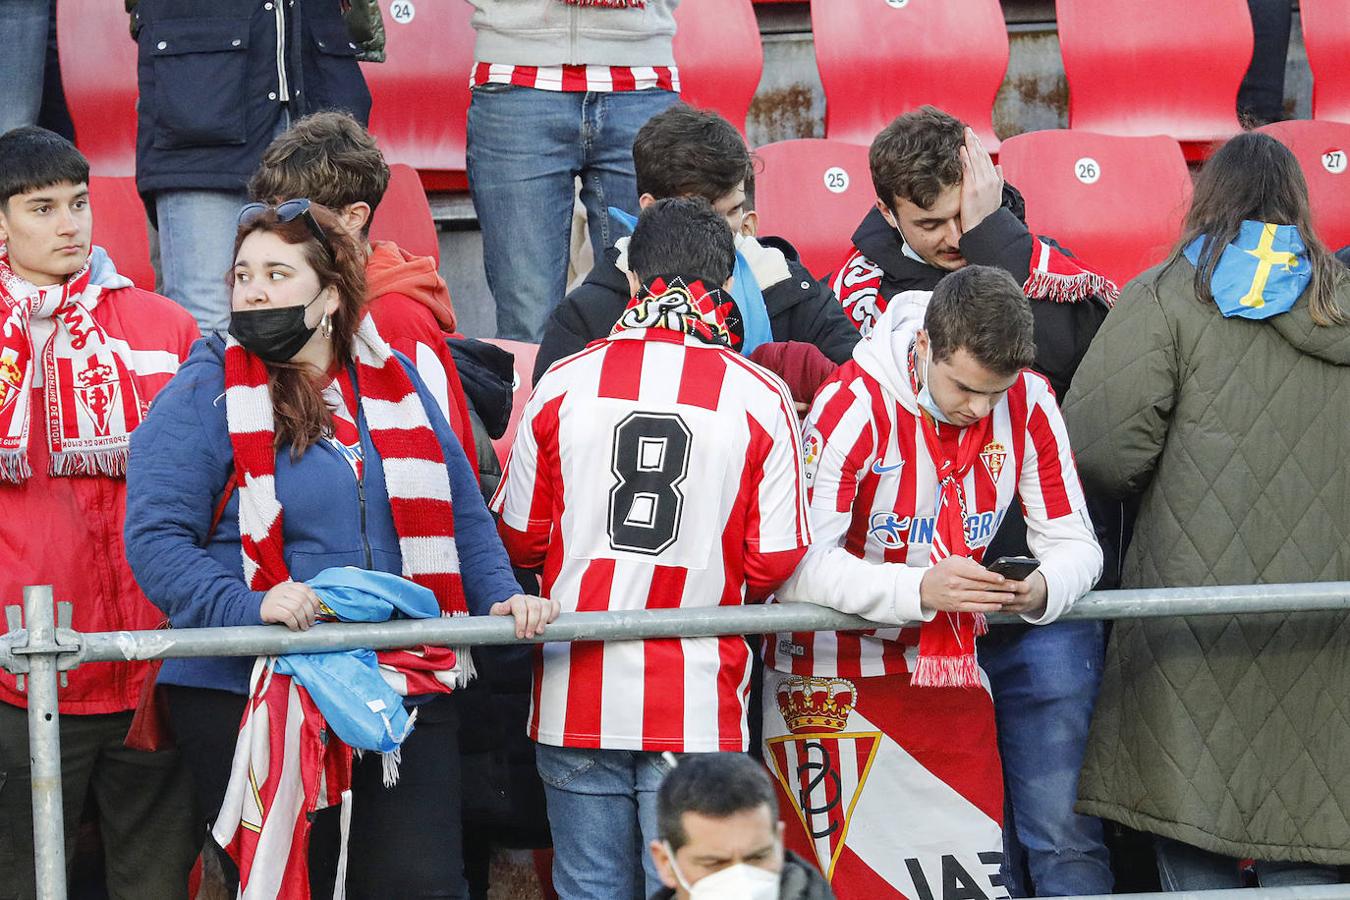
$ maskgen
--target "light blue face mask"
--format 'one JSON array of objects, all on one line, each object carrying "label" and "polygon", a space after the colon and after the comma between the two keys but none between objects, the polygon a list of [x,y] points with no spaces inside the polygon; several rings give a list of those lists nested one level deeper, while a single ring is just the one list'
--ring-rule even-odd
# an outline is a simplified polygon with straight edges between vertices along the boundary
[{"label": "light blue face mask", "polygon": [[937,421],[949,425],[953,424],[940,408],[932,396],[929,387],[929,372],[931,360],[931,345],[924,359],[922,378],[922,384],[916,398],[917,404]]}]

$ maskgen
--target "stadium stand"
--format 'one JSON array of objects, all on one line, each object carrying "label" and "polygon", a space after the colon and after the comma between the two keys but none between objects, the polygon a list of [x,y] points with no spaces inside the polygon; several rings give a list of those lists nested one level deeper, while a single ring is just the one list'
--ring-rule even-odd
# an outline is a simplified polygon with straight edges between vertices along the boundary
[{"label": "stadium stand", "polygon": [[535,358],[539,348],[536,344],[496,338],[492,338],[487,341],[514,354],[515,380],[510,421],[503,436],[493,441],[494,449],[500,461],[505,463],[514,439],[516,429],[532,390],[532,374],[535,362]]},{"label": "stadium stand", "polygon": [[[132,280],[137,287],[147,290],[154,290],[156,281],[151,261],[145,208],[136,188],[134,177],[91,175],[89,183],[90,195],[90,207],[94,215],[93,242],[107,251],[119,272]],[[225,290],[225,273],[221,272],[221,291]]]},{"label": "stadium stand", "polygon": [[999,142],[992,125],[992,107],[1008,66],[1009,42],[1003,14],[997,0],[945,0],[941,3],[894,0],[812,0],[811,17],[816,58],[826,99],[825,137],[867,145],[893,117],[927,103],[939,107],[970,124],[990,152],[997,153]]},{"label": "stadium stand", "polygon": [[68,108],[76,130],[79,148],[88,159],[94,174],[109,176],[135,176],[137,76],[137,45],[130,36],[127,15],[121,3],[111,3],[106,0],[62,0],[57,6],[58,51],[63,61],[61,77]]},{"label": "stadium stand", "polygon": [[388,187],[371,224],[371,240],[391,240],[407,252],[420,256],[431,256],[439,265],[440,257],[438,236],[428,201],[417,172],[410,165],[390,164],[391,175]]},{"label": "stadium stand", "polygon": [[[469,23],[474,8],[466,2],[424,2],[411,4],[380,0],[387,36],[385,63],[361,65],[373,98],[369,126],[388,162],[404,163],[416,169],[429,190],[466,191],[466,117],[470,99],[469,82],[473,60],[475,34]],[[394,16],[393,6],[399,6],[400,15]]]},{"label": "stadium stand", "polygon": [[1299,160],[1307,180],[1314,225],[1323,242],[1333,251],[1350,244],[1350,123],[1308,120],[1292,120],[1267,125],[1258,130],[1270,135],[1288,147]]},{"label": "stadium stand", "polygon": [[1166,134],[1182,142],[1187,159],[1204,159],[1217,142],[1240,131],[1235,109],[1238,89],[1252,57],[1253,35],[1249,10],[1244,0],[1157,0],[1144,15],[1138,6],[1107,0],[1057,0],[1056,6],[1063,63],[1069,87],[1069,128],[1115,135],[1137,136]]},{"label": "stadium stand", "polygon": [[780,236],[793,243],[807,269],[820,278],[828,274],[849,253],[852,232],[876,198],[868,168],[868,147],[843,141],[805,139],[774,143],[757,148],[755,155],[762,164],[762,171],[756,175],[755,207],[759,214],[760,234]]},{"label": "stadium stand", "polygon": [[1299,6],[1304,42],[1310,67],[1313,73],[1312,118],[1350,123],[1350,67],[1345,63],[1350,56],[1350,13],[1343,0],[1301,0]]},{"label": "stadium stand", "polygon": [[677,30],[673,47],[680,78],[682,100],[694,106],[714,109],[730,121],[744,136],[747,113],[761,78],[763,67],[763,51],[757,22],[751,0],[683,0],[676,10]]},{"label": "stadium stand", "polygon": [[1005,140],[1000,158],[1006,180],[1018,188],[1025,196],[1027,225],[1032,232],[1051,235],[1086,264],[1122,284],[1163,259],[1179,235],[1179,228],[1191,195],[1191,178],[1178,142],[1164,136],[1120,137],[1073,130],[1048,130],[1018,135]]}]

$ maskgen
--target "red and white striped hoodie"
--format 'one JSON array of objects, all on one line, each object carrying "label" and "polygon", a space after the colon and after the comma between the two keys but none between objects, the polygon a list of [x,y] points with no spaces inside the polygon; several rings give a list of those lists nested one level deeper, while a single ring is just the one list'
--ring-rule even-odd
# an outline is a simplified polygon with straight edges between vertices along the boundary
[{"label": "red and white striped hoodie", "polygon": [[[923,302],[890,305],[854,352],[854,358],[820,389],[804,427],[803,450],[814,541],[796,570],[776,594],[779,600],[814,602],[896,626],[931,620],[933,613],[920,607],[919,585],[929,565],[938,493],[936,467],[925,446],[909,366],[909,348],[922,324]],[[994,409],[990,439],[962,485],[967,505],[966,536],[973,558],[979,561],[1014,500],[1024,505],[1030,550],[1038,558],[1048,587],[1047,609],[1038,617],[1023,617],[1037,625],[1053,621],[1090,589],[1100,572],[1103,558],[1088,517],[1065,427],[1051,388],[1042,376],[1026,370]],[[769,642],[765,662],[781,672],[863,678],[909,671],[904,652],[917,643],[917,629],[895,627],[868,633],[829,632],[784,634]],[[956,431],[954,426],[938,425],[943,440]]]}]

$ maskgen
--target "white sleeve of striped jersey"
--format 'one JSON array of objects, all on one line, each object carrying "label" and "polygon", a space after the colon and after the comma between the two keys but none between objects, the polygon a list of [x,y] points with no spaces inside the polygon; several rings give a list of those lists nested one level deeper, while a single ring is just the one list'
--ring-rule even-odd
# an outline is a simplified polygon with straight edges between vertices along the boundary
[{"label": "white sleeve of striped jersey", "polygon": [[[1043,383],[1038,381],[1027,399],[1043,412],[1057,451],[1057,466],[1053,467],[1062,485],[1059,489],[1043,483],[1033,437],[1027,434],[1027,459],[1024,463],[1019,488],[1026,513],[1028,547],[1040,562],[1040,570],[1048,586],[1046,610],[1039,616],[1022,616],[1031,624],[1047,624],[1054,621],[1091,588],[1101,574],[1103,555],[1090,520],[1061,412]],[[1047,512],[1047,495],[1055,492],[1072,511],[1052,519]]]},{"label": "white sleeve of striped jersey", "polygon": [[498,487],[488,507],[498,513],[505,524],[516,531],[528,531],[531,523],[529,518],[536,491],[538,449],[533,428],[534,420],[541,406],[540,393],[537,389],[530,399],[519,421]]},{"label": "white sleeve of striped jersey", "polygon": [[1102,572],[1103,556],[1086,511],[1080,509],[1069,515],[1054,519],[1048,519],[1028,513],[1026,518],[1028,547],[1041,564],[1039,569],[1048,585],[1046,610],[1040,616],[1022,615],[1030,624],[1047,624],[1054,621],[1090,590]]},{"label": "white sleeve of striped jersey", "polygon": [[791,394],[781,380],[774,376],[777,403],[770,407],[766,404],[760,419],[771,439],[771,445],[759,476],[758,493],[759,520],[757,533],[749,536],[755,549],[762,553],[795,550],[810,543],[812,533],[807,507],[800,432]]},{"label": "white sleeve of striped jersey", "polygon": [[[812,489],[809,513],[814,539],[800,563],[775,596],[781,601],[811,602],[861,616],[875,622],[892,625],[931,620],[935,613],[922,610],[919,600],[919,584],[927,570],[898,563],[872,563],[852,555],[842,545],[852,518],[851,512],[836,510],[841,481],[857,479],[856,471],[846,471],[846,454],[866,425],[869,413],[867,403],[861,400],[848,411],[831,433],[823,436]],[[825,406],[818,401],[806,426],[812,429],[814,416]]]}]

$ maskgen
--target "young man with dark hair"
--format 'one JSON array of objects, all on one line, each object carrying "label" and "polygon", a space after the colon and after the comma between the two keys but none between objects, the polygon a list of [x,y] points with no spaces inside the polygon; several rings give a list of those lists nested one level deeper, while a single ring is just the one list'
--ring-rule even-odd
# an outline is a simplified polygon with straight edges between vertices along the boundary
[{"label": "young man with dark hair", "polygon": [[367,250],[367,307],[379,331],[392,347],[411,359],[443,410],[467,454],[473,459],[475,442],[463,389],[446,337],[457,328],[449,291],[432,257],[413,256],[390,241],[369,241],[370,225],[389,184],[390,170],[372,135],[349,114],[339,111],[323,111],[304,117],[271,142],[248,186],[252,199],[274,204],[303,197],[334,210],[346,231]]},{"label": "young man with dark hair", "polygon": [[[1078,364],[1118,293],[1115,285],[1080,264],[1048,238],[1032,235],[1025,226],[1023,197],[1008,183],[972,131],[957,119],[931,106],[895,118],[874,140],[868,156],[877,202],[853,235],[855,249],[833,279],[835,288],[851,320],[866,333],[893,302],[922,304],[920,292],[932,291],[945,277],[973,263],[1004,269],[1023,287],[1034,319],[1036,351],[1032,367],[1047,378],[1057,398],[1065,396]],[[1003,627],[981,641],[981,660],[992,686],[1000,725],[999,738],[1013,817],[1007,832],[1009,865],[1005,874],[1015,895],[1031,893],[1024,868],[1039,894],[1108,894],[1113,884],[1100,821],[1075,814],[1076,784],[1103,665],[1104,629],[1101,622],[1081,621],[1040,629]],[[1102,588],[1118,584],[1124,512],[1119,503],[1088,497],[1106,556]],[[990,557],[1026,555],[1026,527],[1015,507],[990,545]]]},{"label": "young man with dark hair", "polygon": [[648,847],[665,887],[651,896],[651,900],[688,900],[691,896],[740,900],[834,900],[828,883],[810,863],[783,847],[783,826],[773,785],[763,768],[746,754],[712,753],[685,757],[663,780],[657,796],[657,838]]},{"label": "young man with dark hair", "polygon": [[[155,396],[177,370],[199,333],[190,315],[168,299],[137,289],[92,242],[93,218],[88,189],[89,162],[67,140],[37,127],[21,127],[0,136],[0,378],[0,555],[0,606],[21,607],[24,586],[50,584],[71,628],[86,632],[157,628],[164,619],[139,590],[125,557],[123,531],[129,439]],[[73,669],[59,695],[65,830],[68,860],[84,804],[91,795],[97,807],[105,852],[107,889],[112,898],[186,898],[187,877],[203,835],[194,832],[191,789],[177,750],[145,752],[123,746],[150,665],[126,662]],[[32,898],[35,892],[27,697],[19,678],[0,671],[0,897]]]},{"label": "young man with dark hair", "polygon": [[[672,198],[647,204],[630,242],[632,299],[606,338],[556,364],[540,379],[521,419],[500,487],[492,502],[508,552],[518,567],[543,569],[541,591],[570,611],[695,608],[763,601],[793,569],[809,544],[798,429],[791,395],[779,379],[734,352],[735,330],[726,320],[735,251],[725,220],[700,198]],[[554,885],[564,899],[634,897],[645,885],[633,849],[655,838],[655,791],[668,767],[661,754],[748,750],[747,702],[752,654],[743,637],[715,638],[553,643],[537,650],[530,726],[547,798],[554,845]],[[645,858],[646,894],[662,886],[654,862]]]},{"label": "young man with dark hair", "polygon": [[[845,365],[819,391],[805,425],[804,450],[815,541],[777,598],[820,603],[893,626],[873,632],[783,634],[766,649],[765,758],[799,815],[788,828],[788,845],[815,856],[841,896],[859,896],[869,885],[886,884],[906,897],[933,896],[935,884],[959,884],[969,896],[1004,896],[999,872],[1004,805],[993,705],[974,652],[987,612],[1014,612],[1035,625],[1054,621],[1093,585],[1102,564],[1058,407],[1045,378],[1026,369],[1035,358],[1033,315],[1019,285],[1004,270],[970,265],[940,281],[920,320],[908,305],[892,304]],[[990,570],[990,541],[1010,508],[1025,508],[1030,548],[1039,562],[1006,576]]]},{"label": "young man with dark hair", "polygon": [[[753,183],[752,159],[742,137],[728,121],[714,112],[678,104],[648,120],[632,145],[640,208],[669,197],[702,197],[723,217],[737,244],[736,280],[731,292],[745,326],[744,354],[767,342],[792,340],[815,344],[837,364],[846,360],[857,338],[831,293],[800,264],[795,249],[781,239],[755,237],[756,222],[746,223],[753,201],[747,202],[747,183]],[[598,259],[590,275],[554,309],[547,322],[535,366],[535,382],[551,364],[607,334],[626,305],[629,294],[624,273],[628,269],[627,238],[621,238]]]}]

